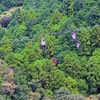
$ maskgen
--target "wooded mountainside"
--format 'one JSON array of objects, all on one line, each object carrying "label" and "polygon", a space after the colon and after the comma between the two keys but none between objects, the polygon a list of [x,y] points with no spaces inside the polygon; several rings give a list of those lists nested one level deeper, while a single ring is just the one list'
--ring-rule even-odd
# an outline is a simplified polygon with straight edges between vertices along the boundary
[{"label": "wooded mountainside", "polygon": [[[0,0],[0,59],[0,100],[100,100],[100,0]],[[77,48],[72,36],[71,30],[74,30],[77,38],[80,44],[79,48]],[[43,36],[46,43],[46,50],[41,49],[41,40]],[[14,9],[7,15],[8,14],[10,9]],[[55,58],[55,61],[52,60]]]}]

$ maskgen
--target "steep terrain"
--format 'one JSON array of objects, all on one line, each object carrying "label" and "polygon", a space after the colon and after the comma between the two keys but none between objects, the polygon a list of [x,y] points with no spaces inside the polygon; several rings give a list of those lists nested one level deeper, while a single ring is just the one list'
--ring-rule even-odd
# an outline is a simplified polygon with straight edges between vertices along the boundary
[{"label": "steep terrain", "polygon": [[[10,0],[5,0],[5,2],[1,2],[2,5],[0,9],[5,7],[7,9],[1,11],[4,13],[1,17],[5,16],[10,18],[9,24],[3,21],[2,28],[0,25],[0,97],[6,100],[93,100],[99,100],[100,98],[100,68],[100,1],[98,0],[94,1],[94,0],[39,0],[24,0],[22,7],[17,7],[21,9],[16,9],[16,0]],[[41,40],[43,36],[46,44],[46,49],[42,49],[41,44]],[[74,39],[74,35],[72,38],[72,32],[75,32],[76,36],[76,39]],[[77,45],[77,41],[80,43],[79,48]],[[6,4],[9,1],[9,5]],[[12,5],[15,5],[12,9]],[[7,10],[6,12],[3,11]]]}]

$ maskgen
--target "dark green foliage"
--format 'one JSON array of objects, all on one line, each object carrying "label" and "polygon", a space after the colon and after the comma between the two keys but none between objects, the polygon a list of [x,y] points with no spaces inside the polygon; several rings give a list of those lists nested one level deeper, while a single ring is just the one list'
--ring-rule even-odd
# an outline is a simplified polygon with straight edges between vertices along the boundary
[{"label": "dark green foliage", "polygon": [[100,63],[99,58],[100,60],[99,56],[100,58],[99,54],[100,56],[100,49],[98,49],[93,52],[93,56],[91,57],[90,58],[88,62],[88,66],[87,64],[88,67],[87,80],[89,87],[89,93],[98,93],[100,84],[99,83],[100,80],[99,79],[100,73],[99,75],[100,67]]},{"label": "dark green foliage", "polygon": [[87,85],[85,80],[80,79],[80,80],[77,81],[78,91],[80,91],[81,94],[86,95],[87,95],[88,87],[88,85]]},{"label": "dark green foliage", "polygon": [[[28,97],[27,93],[28,94],[30,90],[28,86],[28,84],[26,80],[26,77],[22,71],[21,68],[16,68],[15,71],[15,84],[17,85],[17,89],[16,87],[15,92],[13,96],[13,99],[18,100],[27,100],[28,99],[27,95]],[[19,70],[20,70],[20,71],[19,72]]]},{"label": "dark green foliage", "polygon": [[0,14],[2,14],[2,12],[6,10],[6,7],[2,4],[0,2]]},{"label": "dark green foliage", "polygon": [[[1,41],[5,33],[5,31],[0,25],[0,41]],[[1,44],[1,43],[0,42],[0,44]]]},{"label": "dark green foliage", "polygon": [[10,0],[12,1],[6,0],[2,0],[4,1],[0,0],[0,11],[2,12],[9,9],[10,8],[16,6],[22,6],[23,5],[23,1],[25,0]]},{"label": "dark green foliage", "polygon": [[[6,29],[0,27],[0,60],[0,76],[0,90],[1,96],[9,100],[68,100],[86,100],[85,96],[92,94],[97,94],[99,99],[100,87],[100,29],[100,0],[23,0],[11,0],[0,1],[0,13],[8,9],[13,6],[18,6],[23,4],[22,9],[19,8],[14,11],[10,17],[10,21]],[[80,44],[80,48],[77,48],[75,42],[72,38],[71,30],[75,30],[76,36]],[[5,82],[7,82],[11,85],[15,84],[15,88],[10,89],[5,91],[1,90]],[[46,50],[41,49],[41,40],[43,36],[46,43]],[[55,66],[51,59],[52,58],[56,58],[59,64]],[[13,73],[8,73],[8,68],[14,68]]]},{"label": "dark green foliage", "polygon": [[0,52],[0,58],[4,59],[5,56],[11,52],[12,52],[12,44],[8,37],[4,36],[2,40],[2,43],[0,49],[1,54]]},{"label": "dark green foliage", "polygon": [[74,7],[75,11],[81,11],[79,10],[83,9],[83,4],[84,0],[75,0]]},{"label": "dark green foliage", "polygon": [[92,26],[96,24],[100,23],[99,18],[100,18],[100,14],[98,6],[96,7],[91,8],[88,14],[87,15],[87,22],[90,23],[88,24]]}]

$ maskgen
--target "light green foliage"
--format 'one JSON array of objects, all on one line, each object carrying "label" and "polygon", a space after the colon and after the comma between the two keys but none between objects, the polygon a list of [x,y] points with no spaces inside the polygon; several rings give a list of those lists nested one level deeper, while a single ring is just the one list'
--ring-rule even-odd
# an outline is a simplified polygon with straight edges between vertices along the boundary
[{"label": "light green foliage", "polygon": [[5,33],[5,31],[0,25],[0,40],[1,40]]},{"label": "light green foliage", "polygon": [[76,80],[75,80],[68,76],[66,80],[67,88],[73,92],[71,93],[78,93],[77,84],[76,85]]},{"label": "light green foliage", "polygon": [[54,24],[56,24],[60,21],[61,17],[61,13],[59,11],[55,11],[55,13],[53,17],[52,22]]},{"label": "light green foliage", "polygon": [[51,90],[47,89],[46,88],[45,93],[50,100],[50,96],[52,99],[53,93]]},{"label": "light green foliage", "polygon": [[6,62],[9,64],[11,64],[18,67],[21,67],[23,60],[23,55],[22,55],[18,53],[10,53],[10,54],[6,56]]},{"label": "light green foliage", "polygon": [[32,32],[32,33],[37,34],[39,34],[43,28],[43,26],[39,24],[38,24],[34,26],[33,25]]},{"label": "light green foliage", "polygon": [[78,92],[79,90],[81,94],[86,95],[87,95],[88,85],[87,85],[85,80],[80,79],[78,80],[77,81]]},{"label": "light green foliage", "polygon": [[100,49],[98,49],[93,52],[93,56],[91,57],[90,58],[88,62],[88,66],[87,64],[88,68],[87,78],[87,82],[90,82],[88,84],[90,85],[89,92],[90,93],[98,93],[99,85],[100,87],[99,80],[100,82],[99,78],[100,74],[99,75],[100,69],[100,60],[99,62],[100,56]]},{"label": "light green foliage", "polygon": [[26,56],[28,59],[29,63],[32,63],[38,59],[42,58],[41,57],[41,52],[39,43],[36,42],[33,47],[33,43],[32,42],[28,42],[26,45],[25,49],[21,52],[22,56],[24,54],[28,56]]},{"label": "light green foliage", "polygon": [[19,26],[15,31],[16,37],[20,37],[24,36],[24,35],[26,28],[25,23],[23,21],[22,25]]},{"label": "light green foliage", "polygon": [[[52,69],[53,68],[53,64],[51,60],[47,59],[43,59],[45,60],[38,60],[33,64],[30,66],[31,71],[30,74],[31,75],[36,79],[42,80],[40,79],[46,79],[49,73]],[[31,72],[32,72],[32,73],[31,74]]]},{"label": "light green foliage", "polygon": [[[64,59],[64,63],[62,64],[64,64],[62,70],[63,68],[63,71],[67,74],[65,75],[69,75],[75,78],[77,77],[78,78],[82,78],[82,77],[81,73],[82,75],[81,71],[82,71],[81,63],[76,54],[72,53],[74,54],[69,54],[71,55],[67,54],[66,55]],[[69,53],[70,53],[70,52],[69,51]]]},{"label": "light green foliage", "polygon": [[48,24],[47,29],[51,32],[55,32],[60,30],[60,26],[59,23],[62,16],[60,12],[58,10],[56,11],[55,12],[55,13],[50,23]]},{"label": "light green foliage", "polygon": [[48,37],[45,37],[46,39],[45,38],[46,42],[47,49],[48,50],[44,51],[44,56],[48,58],[52,57],[54,55],[55,45],[56,40],[54,36],[52,35]]},{"label": "light green foliage", "polygon": [[0,58],[3,58],[3,60],[5,56],[11,52],[12,52],[12,44],[8,37],[4,36],[6,37],[3,37],[2,41],[2,45],[1,45],[0,50],[1,54],[0,52]]},{"label": "light green foliage", "polygon": [[91,36],[92,40],[91,40],[94,51],[96,49],[94,48],[99,48],[100,46],[99,44],[100,40],[100,27],[96,25],[93,27],[92,34],[91,32],[92,35]]},{"label": "light green foliage", "polygon": [[66,23],[68,19],[69,18],[65,15],[62,15],[59,23],[60,27],[60,30],[63,28]]},{"label": "light green foliage", "polygon": [[[87,55],[91,55],[91,50],[92,52],[91,48],[92,50],[91,45],[91,29],[87,30],[88,29],[84,29],[83,31],[82,29],[80,40],[81,40],[81,44],[83,44],[80,50],[80,54],[85,55],[83,54]],[[85,44],[84,45],[84,43],[85,43]]]},{"label": "light green foliage", "polygon": [[0,86],[2,82],[2,78],[0,76]]},{"label": "light green foliage", "polygon": [[18,18],[18,22],[21,23],[25,21],[27,21],[33,18],[35,18],[36,15],[34,10],[32,9],[28,10],[23,10],[25,11],[21,10],[23,11],[19,11],[19,13],[17,17]]},{"label": "light green foliage", "polygon": [[61,71],[55,68],[55,70],[54,68],[50,74],[50,79],[49,88],[53,91],[57,91],[55,90],[59,89],[59,87],[66,87],[66,82],[67,80],[64,73]]},{"label": "light green foliage", "polygon": [[[100,25],[95,25],[100,23],[100,1],[98,0],[41,0],[24,0],[24,4],[22,9],[16,9],[12,14],[11,19],[6,29],[0,28],[0,59],[4,59],[0,61],[0,84],[1,84],[7,81],[11,87],[11,81],[18,86],[10,90],[10,92],[0,90],[1,95],[5,97],[8,100],[32,100],[33,98],[37,100],[86,100],[82,95],[86,96],[90,94],[99,94],[100,86],[100,48]],[[15,4],[21,0],[15,1],[17,0],[2,0],[0,6],[0,13],[5,10],[11,7],[17,5]],[[77,48],[75,42],[72,38],[71,30],[75,30],[76,36],[80,44],[80,48]],[[41,49],[41,39],[43,35],[46,43],[46,50]],[[54,65],[51,59],[53,56],[58,60],[58,65],[54,66]],[[14,67],[14,72],[11,74],[6,74],[9,67]],[[88,26],[94,26],[89,28]],[[7,64],[6,66],[5,61]],[[75,94],[80,93],[82,94]]]},{"label": "light green foliage", "polygon": [[74,0],[64,0],[63,3],[64,10],[67,15],[69,16],[74,14]]},{"label": "light green foliage", "polygon": [[15,82],[17,86],[17,88],[15,90],[15,94],[13,95],[14,97],[14,99],[21,100],[21,99],[26,100],[28,100],[28,95],[27,94],[29,93],[30,89],[27,84],[26,76],[24,75],[24,71],[23,73],[21,68],[16,68],[15,71]]},{"label": "light green foliage", "polygon": [[39,79],[41,81],[42,87],[44,87],[54,91],[58,89],[59,87],[63,87],[66,86],[66,78],[63,72],[57,69],[58,68],[53,68],[53,62],[52,64],[51,60],[45,59],[43,60],[38,60],[32,65],[31,65],[29,69],[32,71],[28,73],[30,74],[28,75],[30,75],[36,79]]},{"label": "light green foliage", "polygon": [[85,55],[84,54],[88,56],[92,55],[92,53],[95,49],[96,48],[100,47],[99,44],[99,40],[100,36],[99,32],[100,28],[98,26],[94,26],[93,29],[89,28],[89,29],[82,30],[81,34],[79,34],[80,38],[78,39],[80,40],[82,45],[79,51],[80,56],[81,55]]},{"label": "light green foliage", "polygon": [[60,26],[56,24],[55,24],[51,30],[54,32],[60,31]]}]

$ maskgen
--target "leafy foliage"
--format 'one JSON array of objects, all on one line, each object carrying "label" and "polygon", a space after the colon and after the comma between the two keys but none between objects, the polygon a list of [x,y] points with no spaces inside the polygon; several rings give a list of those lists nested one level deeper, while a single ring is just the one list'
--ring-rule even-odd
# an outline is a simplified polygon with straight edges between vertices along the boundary
[{"label": "leafy foliage", "polygon": [[[100,1],[98,0],[94,1],[94,0],[47,0],[17,0],[4,0],[6,1],[1,1],[0,6],[0,13],[7,10],[13,6],[22,6],[22,9],[16,9],[9,18],[11,19],[8,24],[4,23],[0,28],[0,93],[0,97],[9,100],[68,100],[86,100],[85,96],[89,96],[91,94],[98,94],[96,98],[99,98],[100,90],[100,35]],[[75,30],[80,46],[78,49],[75,44],[72,38],[71,34],[71,30]],[[46,50],[41,49],[41,38],[44,37],[46,44]],[[52,58],[57,58],[58,63],[54,65]],[[6,28],[1,27],[4,25]],[[91,96],[87,100],[90,100]],[[1,23],[3,19],[0,22]]]}]

